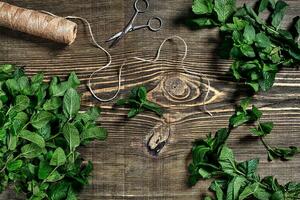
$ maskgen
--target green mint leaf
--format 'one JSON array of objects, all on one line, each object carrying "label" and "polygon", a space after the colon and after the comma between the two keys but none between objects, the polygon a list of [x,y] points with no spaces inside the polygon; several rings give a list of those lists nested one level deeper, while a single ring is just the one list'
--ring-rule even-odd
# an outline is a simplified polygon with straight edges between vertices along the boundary
[{"label": "green mint leaf", "polygon": [[9,93],[13,96],[16,96],[20,91],[19,85],[17,81],[18,80],[12,79],[7,79],[5,83]]},{"label": "green mint leaf", "polygon": [[46,101],[43,106],[43,109],[47,111],[55,110],[61,107],[62,106],[62,102],[61,98],[57,97],[52,97],[52,98]]},{"label": "green mint leaf", "polygon": [[255,52],[252,46],[251,46],[247,44],[242,44],[244,45],[241,45],[240,49],[243,54],[248,57],[253,58],[256,56]]},{"label": "green mint leaf", "polygon": [[22,157],[29,159],[32,159],[37,157],[43,152],[43,148],[42,150],[38,145],[31,143],[33,144],[28,144],[23,146],[21,149],[22,155],[21,153]]},{"label": "green mint leaf", "polygon": [[204,14],[208,14],[212,13],[213,9],[213,4],[212,0],[194,0],[192,8],[192,11],[196,14],[200,15]]},{"label": "green mint leaf", "polygon": [[221,151],[218,159],[219,163],[221,166],[223,171],[228,174],[231,175],[235,175],[236,173],[236,165],[234,156],[233,151],[226,146],[223,146],[222,150]]},{"label": "green mint leaf", "polygon": [[32,90],[29,82],[29,78],[25,76],[23,76],[19,78],[18,81],[19,86],[20,90],[20,93],[24,95],[30,95],[32,94]]},{"label": "green mint leaf", "polygon": [[31,82],[31,88],[33,92],[36,92],[43,84],[44,75],[43,73],[39,73],[37,74],[33,76],[32,75]]},{"label": "green mint leaf", "polygon": [[90,161],[88,161],[87,166],[86,164],[81,172],[81,174],[84,178],[85,177],[91,176],[90,175],[93,170],[93,163]]},{"label": "green mint leaf", "polygon": [[76,88],[80,85],[80,81],[75,73],[76,72],[72,72],[69,76],[68,81],[70,87],[75,89]]},{"label": "green mint leaf", "polygon": [[230,118],[229,122],[230,126],[235,127],[237,127],[249,121],[250,120],[249,116],[245,113],[239,113],[241,114],[234,115]]},{"label": "green mint leaf", "polygon": [[23,161],[21,160],[16,160],[8,162],[7,166],[7,170],[11,172],[19,170],[23,165]]},{"label": "green mint leaf", "polygon": [[63,111],[66,117],[69,117],[67,118],[72,119],[78,112],[80,108],[80,97],[76,90],[72,88],[70,90],[69,88],[64,96],[63,101]]},{"label": "green mint leaf", "polygon": [[220,200],[218,199],[223,200],[225,197],[225,195],[222,189],[222,184],[224,184],[220,181],[216,180],[214,181],[213,181],[209,188],[210,190],[215,192],[217,199]]},{"label": "green mint leaf", "polygon": [[69,188],[71,184],[71,182],[64,181],[60,181],[59,183],[58,181],[58,184],[51,185],[49,194],[50,193],[49,197],[53,200],[59,200],[66,199],[67,193]]},{"label": "green mint leaf", "polygon": [[290,55],[295,59],[299,61],[300,61],[300,49],[296,50],[290,49],[289,52]]},{"label": "green mint leaf", "polygon": [[250,185],[247,186],[241,193],[239,197],[239,200],[243,200],[246,199],[252,195],[259,189],[260,185],[260,184],[256,182],[257,183],[254,183]]},{"label": "green mint leaf", "polygon": [[145,87],[141,87],[139,88],[138,89],[138,93],[139,101],[141,102],[146,101],[147,97],[147,89]]},{"label": "green mint leaf", "polygon": [[54,117],[52,113],[46,111],[42,111],[36,114],[32,117],[31,122],[32,126],[36,128],[36,129],[40,129],[47,125]]},{"label": "green mint leaf", "polygon": [[60,166],[65,164],[66,160],[66,156],[64,150],[62,148],[58,147],[54,152],[50,161],[50,165],[53,166]]},{"label": "green mint leaf", "polygon": [[254,136],[263,137],[271,133],[272,130],[274,125],[273,122],[267,122],[263,123],[259,123],[258,128],[256,128],[250,129],[250,130]]},{"label": "green mint leaf", "polygon": [[123,106],[128,104],[128,99],[119,99],[118,101],[117,99],[116,105],[119,106]]},{"label": "green mint leaf", "polygon": [[269,38],[265,33],[261,32],[257,34],[256,37],[255,42],[257,47],[264,48],[270,47],[272,44]]},{"label": "green mint leaf", "polygon": [[198,18],[196,19],[191,19],[186,21],[186,24],[190,27],[194,28],[198,28],[211,27],[217,25],[217,21],[216,23],[213,19],[207,18]]},{"label": "green mint leaf", "polygon": [[275,72],[263,71],[262,74],[263,72],[262,76],[263,74],[263,79],[259,80],[259,84],[261,89],[263,90],[261,91],[267,91],[271,89],[274,84],[275,80],[276,73]]},{"label": "green mint leaf", "polygon": [[23,111],[24,110],[28,108],[30,104],[30,100],[27,96],[23,95],[18,95],[16,98],[15,106],[14,106],[13,110],[17,112]]},{"label": "green mint leaf", "polygon": [[238,199],[239,196],[242,188],[244,188],[247,184],[247,179],[241,176],[235,176],[229,183],[228,185],[226,197],[226,200],[234,200]]},{"label": "green mint leaf", "polygon": [[251,128],[250,130],[252,134],[252,135],[256,136],[261,137],[265,136],[266,134],[260,130],[256,128]]},{"label": "green mint leaf", "polygon": [[7,145],[9,150],[15,150],[17,146],[18,139],[16,135],[9,134],[8,137]]},{"label": "green mint leaf", "polygon": [[89,141],[97,139],[98,140],[105,140],[107,137],[107,133],[106,129],[105,129],[101,127],[95,126],[91,127],[90,127],[84,130],[82,134],[80,136],[82,141]]},{"label": "green mint leaf", "polygon": [[80,138],[79,133],[76,127],[73,125],[67,122],[63,128],[63,134],[69,145],[69,148],[72,153],[80,144]]},{"label": "green mint leaf", "polygon": [[73,187],[69,187],[69,188],[66,200],[77,200],[76,194],[75,193],[73,189],[71,188]]},{"label": "green mint leaf", "polygon": [[276,27],[274,28],[279,29],[279,27],[284,16],[286,10],[288,6],[288,4],[287,4],[283,1],[279,0],[276,4],[275,9],[271,17],[272,18],[272,22],[271,22],[273,27]]},{"label": "green mint leaf", "polygon": [[246,43],[251,45],[255,40],[256,36],[256,32],[253,26],[251,25],[246,25],[246,27],[245,27],[243,36]]},{"label": "green mint leaf", "polygon": [[142,106],[148,110],[155,112],[158,116],[162,116],[163,115],[163,111],[159,105],[155,103],[149,101],[145,101],[142,105],[144,105]]},{"label": "green mint leaf", "polygon": [[35,144],[41,148],[44,148],[45,146],[45,142],[43,138],[44,137],[42,137],[36,133],[28,131],[29,130],[24,130],[20,132],[19,137],[23,139],[27,140]]},{"label": "green mint leaf", "polygon": [[270,134],[274,126],[273,122],[266,122],[264,123],[260,123],[259,128],[266,134]]},{"label": "green mint leaf", "polygon": [[298,38],[295,39],[298,39],[300,35],[300,17],[298,17],[300,16],[296,17],[295,22],[296,20],[295,27],[296,31],[298,35]]},{"label": "green mint leaf", "polygon": [[127,116],[129,117],[127,118],[132,118],[136,116],[136,115],[140,113],[140,110],[136,108],[132,108],[129,112]]},{"label": "green mint leaf", "polygon": [[274,200],[280,200],[285,199],[283,191],[279,190],[280,191],[276,191],[273,195],[272,193],[271,199]]},{"label": "green mint leaf", "polygon": [[242,100],[241,99],[240,106],[244,112],[246,112],[248,107],[249,107],[249,106],[251,102],[251,98],[246,98]]},{"label": "green mint leaf", "polygon": [[236,8],[236,1],[234,0],[215,0],[214,12],[215,11],[217,13],[218,19],[220,22],[225,23],[229,17],[233,14]]},{"label": "green mint leaf", "polygon": [[27,125],[26,125],[29,120],[29,119],[28,115],[24,112],[19,112],[12,120],[12,126],[13,130],[16,135],[23,129],[26,128]]},{"label": "green mint leaf", "polygon": [[258,169],[259,159],[253,159],[249,160],[242,162],[237,165],[238,170],[244,174],[246,175],[246,177],[250,178],[254,177],[254,176],[256,173]]},{"label": "green mint leaf", "polygon": [[258,12],[260,13],[266,10],[269,4],[269,0],[260,0]]},{"label": "green mint leaf", "polygon": [[257,107],[253,105],[251,110],[249,112],[249,116],[250,114],[251,121],[256,121],[260,119],[262,115],[262,111],[257,108]]},{"label": "green mint leaf", "polygon": [[64,178],[64,175],[62,175],[57,171],[53,171],[55,172],[51,172],[49,176],[45,179],[45,182],[55,182],[59,181]]},{"label": "green mint leaf", "polygon": [[98,107],[95,107],[91,108],[87,111],[83,113],[78,113],[75,119],[75,121],[81,120],[85,123],[83,124],[88,124],[89,122],[92,123],[96,121],[100,116],[101,112],[101,109]]},{"label": "green mint leaf", "polygon": [[[262,25],[264,24],[263,20],[257,15],[253,9],[254,8],[251,8],[247,3],[246,5],[245,3],[244,8],[246,12],[247,15],[248,13],[249,17],[253,18],[253,19],[257,24]],[[243,14],[245,14],[244,12]]]},{"label": "green mint leaf", "polygon": [[49,164],[48,162],[44,160],[45,161],[41,161],[39,164],[38,171],[38,178],[42,180],[45,180],[50,174],[53,169]]},{"label": "green mint leaf", "polygon": [[296,155],[300,153],[300,150],[296,147],[292,146],[288,148],[279,148],[269,149],[268,152],[268,157],[270,161],[277,159],[285,160],[289,160]]}]

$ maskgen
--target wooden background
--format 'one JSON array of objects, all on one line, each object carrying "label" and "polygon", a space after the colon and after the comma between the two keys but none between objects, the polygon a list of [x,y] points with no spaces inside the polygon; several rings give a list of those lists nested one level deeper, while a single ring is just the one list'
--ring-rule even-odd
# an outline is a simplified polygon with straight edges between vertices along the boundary
[{"label": "wooden background", "polygon": [[[237,92],[237,85],[228,73],[230,61],[217,59],[216,51],[218,44],[218,30],[191,31],[182,23],[190,14],[191,0],[150,0],[150,11],[138,17],[138,23],[145,23],[151,16],[160,16],[164,22],[164,27],[160,32],[154,33],[147,30],[142,30],[131,33],[116,48],[109,50],[113,56],[113,67],[96,75],[94,87],[99,95],[106,97],[116,90],[118,69],[125,59],[128,59],[123,77],[122,96],[126,95],[132,87],[144,84],[151,90],[149,97],[167,110],[166,115],[161,119],[150,113],[145,113],[132,120],[125,120],[127,109],[113,109],[113,103],[99,103],[91,96],[86,87],[87,78],[96,69],[106,64],[106,55],[91,45],[85,27],[79,22],[79,31],[77,41],[68,48],[0,27],[0,63],[14,63],[25,66],[26,72],[31,75],[41,71],[45,72],[47,79],[54,75],[65,77],[69,72],[74,71],[78,74],[82,82],[81,89],[84,108],[95,105],[103,107],[103,114],[99,122],[109,130],[109,139],[104,142],[96,142],[81,150],[85,158],[94,162],[95,166],[91,183],[80,195],[80,199],[110,200],[115,199],[146,200],[190,200],[199,199],[207,190],[209,182],[202,182],[191,188],[186,187],[187,173],[186,167],[189,162],[191,143],[196,139],[227,125],[228,118],[232,114],[234,105],[245,91]],[[273,134],[267,137],[270,144],[282,146],[293,145],[300,146],[300,108],[299,104],[300,86],[300,72],[297,68],[283,69],[277,77],[275,87],[267,93],[261,93],[255,96],[255,102],[264,112],[264,119],[274,121],[276,125]],[[91,22],[96,38],[101,44],[114,33],[121,30],[133,13],[133,0],[6,0],[6,2],[33,9],[47,10],[61,16],[74,15],[86,18]],[[257,157],[261,159],[260,171],[262,175],[276,175],[282,184],[291,180],[300,182],[300,155],[288,162],[267,162],[266,153],[261,143],[248,137],[248,127],[237,129],[230,139],[230,144],[239,160]],[[165,38],[174,34],[184,37],[189,47],[189,51],[185,66],[191,71],[205,73],[211,82],[213,89],[206,103],[209,110],[214,114],[213,118],[203,112],[202,104],[207,85],[198,77],[184,73],[180,67],[179,62],[183,54],[183,45],[178,41],[170,42],[164,47],[160,61],[153,65],[130,58],[135,56],[153,58],[158,47]],[[153,134],[170,135],[168,142],[159,155],[155,157],[149,154],[146,146],[148,138]],[[292,17],[300,13],[300,4],[298,0],[287,0],[290,6],[285,20],[290,21]],[[6,192],[0,195],[0,199],[16,199],[14,192]],[[238,0],[239,4],[252,1]]]}]

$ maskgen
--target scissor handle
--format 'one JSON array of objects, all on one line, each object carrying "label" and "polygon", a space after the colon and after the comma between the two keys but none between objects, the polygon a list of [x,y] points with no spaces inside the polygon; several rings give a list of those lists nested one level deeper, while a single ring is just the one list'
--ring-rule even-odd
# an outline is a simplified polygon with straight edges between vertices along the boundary
[{"label": "scissor handle", "polygon": [[[156,32],[160,30],[161,30],[162,26],[163,23],[161,18],[159,17],[153,17],[149,19],[147,25],[150,30]],[[159,26],[158,27],[154,27],[153,24],[154,21],[158,21],[159,22]]]},{"label": "scissor handle", "polygon": [[[144,13],[149,7],[149,3],[148,0],[136,0],[134,6],[134,7],[136,11],[136,12],[140,13]],[[145,8],[140,8],[138,4],[139,4],[139,1],[143,1],[145,4]]]}]

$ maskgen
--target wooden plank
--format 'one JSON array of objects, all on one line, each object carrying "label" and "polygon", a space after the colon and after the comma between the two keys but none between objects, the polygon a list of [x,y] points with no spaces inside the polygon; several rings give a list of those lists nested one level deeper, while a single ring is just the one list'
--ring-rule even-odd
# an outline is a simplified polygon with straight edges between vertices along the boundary
[{"label": "wooden plank", "polygon": [[[113,109],[113,103],[98,103],[90,94],[85,86],[88,76],[96,69],[106,64],[106,58],[104,54],[92,46],[83,25],[79,22],[79,33],[76,42],[69,47],[64,47],[20,33],[0,28],[0,63],[11,62],[26,66],[26,72],[31,75],[43,70],[48,77],[55,75],[65,77],[70,71],[76,71],[82,82],[81,90],[84,108],[95,105],[103,107],[103,114],[99,122],[110,131],[107,142],[96,142],[81,150],[86,160],[93,160],[95,167],[91,183],[81,194],[80,199],[170,200],[189,200],[198,199],[207,192],[208,182],[203,182],[191,189],[186,186],[187,173],[186,169],[189,159],[191,144],[194,140],[225,126],[237,100],[245,95],[248,91],[237,92],[237,85],[228,73],[230,61],[218,59],[216,52],[218,45],[218,33],[216,29],[210,30],[192,31],[185,27],[183,22],[190,14],[191,0],[165,1],[151,1],[150,11],[139,17],[138,23],[145,23],[150,16],[160,16],[164,21],[164,28],[155,34],[145,29],[128,34],[118,47],[110,50],[113,56],[113,63],[112,67],[98,74],[93,81],[97,93],[104,97],[108,97],[116,90],[118,69],[126,58],[127,63],[123,76],[122,96],[126,95],[132,87],[143,84],[151,89],[150,98],[164,107],[168,113],[161,119],[150,113],[145,113],[132,120],[125,120],[127,109]],[[300,145],[299,122],[300,71],[292,68],[282,70],[276,80],[275,86],[269,93],[261,93],[255,96],[255,103],[264,110],[264,119],[274,121],[276,125],[274,132],[267,138],[271,145]],[[62,16],[77,15],[88,19],[91,23],[96,37],[101,43],[123,27],[133,12],[132,1],[112,0],[72,0],[55,0],[33,1],[11,0],[6,2],[34,9],[46,10]],[[247,137],[248,129],[244,127],[235,131],[230,140],[230,145],[240,160],[255,157],[261,158],[260,171],[262,175],[275,175],[283,183],[291,180],[300,182],[300,156],[288,162],[272,162],[271,164],[266,161],[266,152],[260,143]],[[215,116],[211,118],[203,112],[202,105],[207,82],[199,77],[184,73],[179,62],[183,54],[181,43],[171,41],[163,48],[160,61],[154,64],[138,61],[132,58],[136,56],[148,58],[153,58],[156,49],[165,38],[174,34],[184,37],[189,47],[189,53],[184,65],[189,70],[203,73],[211,81],[212,91],[207,101],[207,107]],[[147,140],[153,131],[170,131],[170,140],[157,158],[149,154],[146,147]],[[287,21],[299,13],[300,3],[295,0],[287,0],[290,6],[286,19]],[[14,193],[8,192],[0,195],[0,199],[16,199]],[[252,1],[243,1],[238,4]]]}]

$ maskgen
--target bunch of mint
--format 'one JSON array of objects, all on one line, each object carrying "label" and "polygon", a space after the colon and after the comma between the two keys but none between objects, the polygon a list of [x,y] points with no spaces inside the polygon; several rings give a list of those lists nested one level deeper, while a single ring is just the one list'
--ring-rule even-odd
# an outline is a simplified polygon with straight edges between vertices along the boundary
[{"label": "bunch of mint", "polygon": [[25,193],[27,199],[37,200],[42,199],[62,200],[67,199],[71,200],[76,199],[76,194],[84,185],[88,184],[88,178],[93,168],[91,161],[84,165],[83,160],[78,151],[79,147],[87,144],[95,139],[104,140],[107,136],[106,130],[96,125],[96,121],[100,114],[99,108],[92,108],[86,112],[79,112],[80,108],[80,96],[76,90],[80,83],[75,73],[71,73],[67,81],[62,81],[57,77],[53,77],[50,83],[43,82],[43,74],[38,74],[30,78],[24,74],[23,70],[12,65],[0,65],[0,192],[4,191],[10,185],[14,185],[15,191]]},{"label": "bunch of mint", "polygon": [[[263,138],[270,134],[273,128],[273,122],[260,122],[262,112],[254,106],[249,110],[249,98],[242,101],[240,106],[238,106],[234,115],[230,118],[228,127],[218,130],[214,137],[210,134],[204,139],[196,141],[192,149],[192,161],[188,168],[189,172],[189,185],[194,186],[199,180],[212,179],[213,181],[209,188],[214,194],[216,200],[242,200],[246,199],[261,200],[296,200],[300,198],[300,183],[290,182],[283,186],[279,184],[275,177],[271,176],[262,178],[258,175],[257,171],[259,163],[259,159],[252,159],[242,162],[238,162],[235,158],[232,150],[226,144],[228,138],[233,129],[245,124],[258,123],[257,127],[251,129],[252,135],[262,140],[267,149],[270,160],[275,159],[280,159],[285,160],[289,159],[300,152],[297,147],[281,148],[272,148],[266,144]],[[203,199],[208,200],[214,199],[208,196]]]},{"label": "bunch of mint", "polygon": [[[292,26],[288,29],[281,28],[281,24],[288,6],[283,0],[258,0],[254,9],[246,4],[241,7],[236,7],[236,0],[193,0],[192,10],[196,14],[196,18],[188,21],[189,25],[199,28],[212,27],[219,27],[223,40],[220,53],[223,58],[230,58],[234,60],[231,69],[232,73],[236,80],[240,81],[251,87],[255,92],[268,90],[273,86],[276,75],[282,66],[294,66],[300,62],[300,45],[299,41],[300,33],[300,17],[294,17]],[[267,19],[262,18],[263,13],[270,13]]]}]

